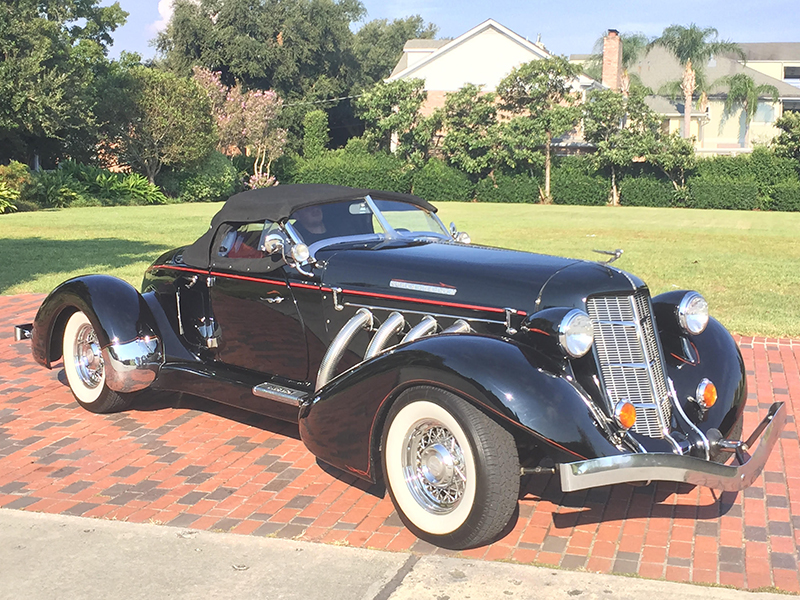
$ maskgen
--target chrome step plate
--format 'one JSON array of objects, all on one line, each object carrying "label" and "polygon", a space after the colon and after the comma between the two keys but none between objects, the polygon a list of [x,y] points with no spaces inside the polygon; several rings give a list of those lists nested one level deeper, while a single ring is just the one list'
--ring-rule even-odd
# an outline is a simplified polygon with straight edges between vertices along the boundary
[{"label": "chrome step plate", "polygon": [[294,406],[299,406],[300,402],[307,396],[307,392],[267,382],[253,386],[252,393],[256,396]]}]

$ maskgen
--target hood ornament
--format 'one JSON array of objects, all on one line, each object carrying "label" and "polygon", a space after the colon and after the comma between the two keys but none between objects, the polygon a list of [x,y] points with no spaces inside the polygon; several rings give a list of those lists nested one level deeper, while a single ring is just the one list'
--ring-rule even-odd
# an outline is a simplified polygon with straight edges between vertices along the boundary
[{"label": "hood ornament", "polygon": [[617,249],[613,251],[602,250],[594,249],[593,251],[597,253],[607,255],[612,257],[606,261],[597,261],[603,264],[610,264],[612,263],[621,257],[623,253],[623,249]]}]

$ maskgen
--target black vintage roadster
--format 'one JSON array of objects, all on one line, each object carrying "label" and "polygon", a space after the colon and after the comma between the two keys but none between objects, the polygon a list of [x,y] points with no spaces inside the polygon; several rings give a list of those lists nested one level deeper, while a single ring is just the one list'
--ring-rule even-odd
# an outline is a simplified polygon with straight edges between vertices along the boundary
[{"label": "black vintage roadster", "polygon": [[193,244],[164,254],[147,269],[140,292],[117,278],[99,275],[79,276],[60,285],[43,302],[31,330],[34,359],[50,368],[63,354],[65,374],[76,400],[89,411],[106,412],[124,409],[142,389],[165,389],[190,393],[298,424],[303,442],[321,460],[372,482],[383,480],[403,521],[417,536],[445,547],[464,548],[489,542],[505,528],[516,507],[522,474],[546,471],[558,473],[564,492],[626,482],[669,480],[728,490],[741,490],[758,478],[786,420],[783,403],[774,404],[749,440],[738,440],[747,393],[743,361],[731,334],[708,314],[707,302],[694,291],[674,291],[652,298],[641,279],[606,264],[471,245],[467,235],[444,227],[430,204],[416,196],[326,185],[304,185],[254,190],[232,196],[213,219],[209,231]]}]

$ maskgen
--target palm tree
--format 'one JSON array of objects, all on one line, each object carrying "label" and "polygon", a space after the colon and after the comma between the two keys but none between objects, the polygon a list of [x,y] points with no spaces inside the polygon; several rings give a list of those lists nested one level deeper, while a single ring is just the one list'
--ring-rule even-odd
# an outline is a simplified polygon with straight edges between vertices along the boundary
[{"label": "palm tree", "polygon": [[698,78],[703,81],[703,67],[714,54],[732,53],[744,60],[745,56],[741,48],[736,44],[730,41],[717,39],[718,31],[713,27],[701,28],[693,23],[688,27],[677,25],[671,25],[664,30],[661,36],[652,41],[648,47],[659,46],[663,47],[674,55],[685,70],[680,85],[684,100],[684,111],[683,138],[690,138],[691,109],[694,93],[698,88]]},{"label": "palm tree", "polygon": [[738,73],[721,79],[728,86],[729,90],[724,105],[724,112],[726,116],[730,116],[736,108],[741,108],[745,118],[745,147],[749,147],[750,124],[757,111],[759,98],[769,98],[774,102],[778,102],[779,94],[777,87],[767,84],[757,85],[751,76],[744,73]]}]

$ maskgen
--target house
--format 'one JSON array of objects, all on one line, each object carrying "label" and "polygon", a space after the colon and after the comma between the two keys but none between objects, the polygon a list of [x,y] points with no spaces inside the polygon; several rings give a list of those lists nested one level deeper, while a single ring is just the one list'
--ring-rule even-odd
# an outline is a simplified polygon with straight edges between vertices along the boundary
[{"label": "house", "polygon": [[[446,94],[458,90],[468,83],[483,86],[484,91],[495,91],[497,85],[512,69],[532,60],[547,58],[552,56],[540,41],[532,42],[493,20],[489,19],[453,40],[434,40],[412,39],[406,43],[401,58],[387,81],[414,78],[424,79],[428,98],[422,109],[423,114],[428,115],[444,104]],[[582,75],[575,81],[574,89],[585,95],[588,90],[599,86],[597,81]]]}]

